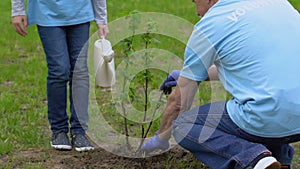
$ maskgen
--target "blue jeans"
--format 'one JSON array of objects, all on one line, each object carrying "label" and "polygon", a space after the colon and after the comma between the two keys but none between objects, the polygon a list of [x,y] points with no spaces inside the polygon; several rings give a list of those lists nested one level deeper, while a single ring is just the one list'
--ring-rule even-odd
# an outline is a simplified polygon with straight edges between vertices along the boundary
[{"label": "blue jeans", "polygon": [[[87,129],[87,123],[89,119],[88,114],[89,86],[89,78],[87,62],[87,47],[88,45],[90,22],[81,24],[68,26],[55,26],[47,27],[38,25],[38,31],[46,56],[48,70],[47,83],[48,114],[48,119],[53,133],[65,132],[69,133],[69,121],[70,123],[70,130],[71,134],[84,134]],[[69,84],[69,89],[70,109],[71,115],[70,120],[67,111],[68,86]]]},{"label": "blue jeans", "polygon": [[250,163],[259,155],[264,152],[272,152],[272,155],[283,165],[291,165],[294,152],[293,148],[288,144],[300,140],[300,135],[298,135],[282,138],[265,138],[252,135],[239,128],[230,118],[226,110],[226,102],[214,102],[216,103],[207,104],[193,109],[183,113],[173,122],[173,128],[172,132],[175,139],[179,145],[193,153],[195,157],[211,168],[214,169],[233,169],[251,168]]}]

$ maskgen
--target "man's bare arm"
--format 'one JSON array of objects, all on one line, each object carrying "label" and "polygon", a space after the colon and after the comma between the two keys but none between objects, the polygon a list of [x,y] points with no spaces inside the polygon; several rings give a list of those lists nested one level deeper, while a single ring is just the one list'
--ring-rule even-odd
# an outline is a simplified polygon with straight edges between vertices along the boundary
[{"label": "man's bare arm", "polygon": [[[173,121],[177,118],[179,114],[188,110],[189,110],[193,102],[193,100],[199,85],[199,82],[194,81],[186,78],[180,77],[179,77],[177,85],[174,90],[169,97],[165,108],[160,127],[159,132],[158,130],[159,136],[163,139],[169,139],[171,136],[171,129]],[[218,75],[217,69],[215,65],[212,65],[208,70],[208,77],[205,81],[210,81],[219,80]]]},{"label": "man's bare arm", "polygon": [[188,110],[189,110],[192,104],[195,95],[199,85],[199,83],[195,81],[185,78],[181,77],[180,76],[176,87],[169,97],[164,112],[161,123],[160,128],[158,132],[160,138],[163,139],[169,139],[171,136],[171,129],[173,121],[177,118],[179,114]]},{"label": "man's bare arm", "polygon": [[208,79],[207,77],[206,81],[210,81],[219,80],[219,78],[216,66],[214,65],[212,65],[208,70]]}]

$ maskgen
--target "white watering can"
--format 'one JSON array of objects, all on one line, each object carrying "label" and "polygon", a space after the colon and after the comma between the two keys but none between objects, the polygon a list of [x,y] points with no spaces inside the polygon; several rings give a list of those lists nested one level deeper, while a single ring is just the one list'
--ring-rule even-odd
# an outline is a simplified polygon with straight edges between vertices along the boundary
[{"label": "white watering can", "polygon": [[112,49],[111,43],[108,40],[104,39],[98,39],[94,44],[94,64],[96,80],[96,84],[101,87],[112,87],[116,82],[115,72],[114,57],[114,52]]}]

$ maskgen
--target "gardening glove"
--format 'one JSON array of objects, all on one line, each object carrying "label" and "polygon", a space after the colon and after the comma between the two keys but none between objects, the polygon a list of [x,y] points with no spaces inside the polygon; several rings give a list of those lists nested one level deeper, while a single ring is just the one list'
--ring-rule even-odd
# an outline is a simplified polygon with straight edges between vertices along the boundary
[{"label": "gardening glove", "polygon": [[155,136],[150,138],[141,148],[141,150],[147,152],[151,152],[155,150],[163,150],[163,151],[168,149],[170,146],[169,140],[166,140],[159,138],[158,133],[157,131]]},{"label": "gardening glove", "polygon": [[170,94],[172,91],[172,87],[176,86],[177,85],[177,81],[180,75],[180,70],[173,70],[164,81],[160,87],[160,91],[161,89],[164,93],[165,94]]}]

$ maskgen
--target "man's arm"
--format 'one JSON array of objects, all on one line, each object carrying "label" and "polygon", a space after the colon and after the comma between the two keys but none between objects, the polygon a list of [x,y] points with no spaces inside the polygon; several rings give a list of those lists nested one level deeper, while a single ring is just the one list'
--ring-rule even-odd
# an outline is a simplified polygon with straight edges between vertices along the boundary
[{"label": "man's arm", "polygon": [[[199,82],[195,81],[179,76],[180,74],[180,70],[173,70],[168,76],[166,80],[165,80],[160,88],[162,90],[166,93],[171,93],[168,99],[164,112],[160,126],[160,129],[156,133],[156,135],[150,138],[142,147],[142,151],[150,152],[158,149],[165,150],[169,148],[169,138],[171,137],[172,123],[178,116],[181,113],[189,110],[192,104],[197,90],[198,90]],[[208,69],[208,77],[205,81],[218,80],[218,73],[215,64]],[[176,86],[175,90],[172,92],[171,87]]]},{"label": "man's arm", "polygon": [[13,0],[11,1],[12,5],[12,23],[14,28],[16,32],[22,36],[26,36],[27,34],[27,28],[28,26],[26,14],[24,2],[24,0]]},{"label": "man's arm", "polygon": [[[193,102],[194,97],[198,88],[199,84],[198,82],[186,78],[180,77],[179,77],[176,88],[175,89],[170,95],[167,102],[162,119],[159,131],[158,132],[160,138],[163,139],[169,139],[171,136],[171,132],[172,122],[177,118],[179,114],[188,110],[189,110]],[[215,65],[212,65],[208,70],[208,78],[205,80],[208,81],[219,80],[218,75],[217,69]],[[174,80],[177,81],[176,77]]]},{"label": "man's arm", "polygon": [[98,27],[98,34],[99,38],[103,38],[107,36],[109,32],[107,25],[107,13],[106,0],[92,0],[94,13],[95,19],[95,21]]},{"label": "man's arm", "polygon": [[208,70],[208,79],[207,77],[206,81],[212,81],[219,80],[219,78],[216,66],[214,65],[212,65]]},{"label": "man's arm", "polygon": [[161,123],[160,128],[158,132],[159,137],[162,139],[166,140],[170,138],[171,136],[171,130],[173,121],[177,118],[179,114],[188,110],[189,110],[192,104],[197,90],[199,85],[199,83],[195,81],[183,77],[179,77],[177,85],[175,89],[171,94],[168,99],[164,112]]}]

